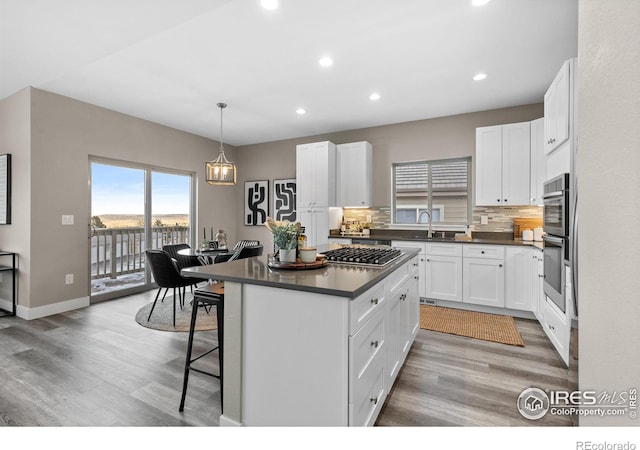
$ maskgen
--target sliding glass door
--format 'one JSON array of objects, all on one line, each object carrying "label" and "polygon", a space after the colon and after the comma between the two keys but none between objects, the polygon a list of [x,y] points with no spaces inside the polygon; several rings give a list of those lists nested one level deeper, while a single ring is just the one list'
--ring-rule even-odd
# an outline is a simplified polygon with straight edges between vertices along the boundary
[{"label": "sliding glass door", "polygon": [[149,289],[153,280],[145,266],[145,249],[159,248],[172,243],[192,243],[195,237],[192,222],[194,209],[193,194],[193,174],[180,173],[152,167],[99,160],[93,160],[91,164],[91,238],[90,253],[91,301],[96,302]]}]

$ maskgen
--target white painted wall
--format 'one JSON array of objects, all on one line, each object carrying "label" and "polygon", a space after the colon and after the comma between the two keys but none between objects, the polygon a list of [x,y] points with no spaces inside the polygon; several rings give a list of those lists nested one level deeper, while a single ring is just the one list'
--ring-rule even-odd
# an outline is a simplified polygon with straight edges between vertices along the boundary
[{"label": "white painted wall", "polygon": [[[636,236],[640,218],[640,5],[637,0],[581,0],[579,6],[578,112],[579,258],[579,389],[617,392],[640,387],[640,245]],[[586,417],[580,419],[580,426],[607,425],[640,425],[640,419],[630,420],[628,416],[617,417]]]}]

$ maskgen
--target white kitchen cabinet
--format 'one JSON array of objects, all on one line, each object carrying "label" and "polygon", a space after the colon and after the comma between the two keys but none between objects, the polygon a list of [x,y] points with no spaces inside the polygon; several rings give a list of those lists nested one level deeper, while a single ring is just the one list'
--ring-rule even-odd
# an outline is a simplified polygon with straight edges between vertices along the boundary
[{"label": "white kitchen cabinet", "polygon": [[544,149],[544,117],[531,122],[530,168],[530,205],[543,206],[543,185],[546,180],[546,161]]},{"label": "white kitchen cabinet", "polygon": [[328,208],[318,207],[298,207],[298,220],[305,228],[305,232],[307,239],[308,246],[316,246],[326,244],[328,244],[329,238],[329,213]]},{"label": "white kitchen cabinet", "polygon": [[463,303],[505,308],[505,283],[504,246],[472,245],[463,245]]},{"label": "white kitchen cabinet", "polygon": [[534,248],[515,246],[506,247],[506,261],[505,259],[506,279],[505,306],[511,309],[534,312],[537,304],[537,299],[535,295],[538,291],[536,287],[538,280],[538,266],[537,255],[539,251]]},{"label": "white kitchen cabinet", "polygon": [[297,207],[324,207],[335,206],[336,182],[335,178],[336,168],[336,146],[331,141],[320,142],[298,145],[296,151],[296,157]]},{"label": "white kitchen cabinet", "polygon": [[337,206],[342,207],[370,207],[372,204],[372,147],[370,143],[365,141],[337,145]]},{"label": "white kitchen cabinet", "polygon": [[533,290],[534,314],[540,323],[543,322],[541,313],[542,303],[545,300],[543,288],[544,274],[544,262],[543,255],[541,250],[537,250],[534,255],[534,269],[532,273]]},{"label": "white kitchen cabinet", "polygon": [[529,205],[530,198],[530,122],[518,123],[476,128],[476,205],[486,206],[495,205],[499,206],[520,205]]},{"label": "white kitchen cabinet", "polygon": [[393,240],[390,245],[395,248],[409,247],[410,248],[417,248],[419,251],[417,263],[418,264],[417,268],[418,292],[418,296],[422,298],[426,297],[425,281],[426,279],[425,275],[426,265],[426,246],[425,242],[415,241],[399,241]]},{"label": "white kitchen cabinet", "polygon": [[571,61],[569,60],[564,62],[560,69],[544,96],[544,146],[545,154],[549,154],[569,138],[570,91],[570,79]]},{"label": "white kitchen cabinet", "polygon": [[390,289],[386,296],[388,302],[387,367],[387,383],[390,388],[395,380],[406,358],[419,329],[419,300],[417,283],[415,282],[418,270],[417,257],[408,265],[409,270],[406,277],[402,278],[403,282]]},{"label": "white kitchen cabinet", "polygon": [[429,243],[426,245],[425,264],[425,297],[433,299],[462,302],[463,273],[462,256],[462,245],[458,244],[442,243]]}]

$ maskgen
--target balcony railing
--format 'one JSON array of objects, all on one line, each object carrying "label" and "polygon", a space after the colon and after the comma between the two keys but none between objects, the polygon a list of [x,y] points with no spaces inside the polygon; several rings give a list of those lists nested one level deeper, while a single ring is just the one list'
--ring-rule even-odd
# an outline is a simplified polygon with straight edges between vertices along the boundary
[{"label": "balcony railing", "polygon": [[[146,245],[143,227],[128,227],[126,228],[104,228],[96,229],[94,234],[91,238],[91,279],[108,278],[114,279],[121,275],[144,271]],[[156,249],[168,244],[189,243],[189,226],[163,226],[161,227],[152,227],[151,248]]]}]

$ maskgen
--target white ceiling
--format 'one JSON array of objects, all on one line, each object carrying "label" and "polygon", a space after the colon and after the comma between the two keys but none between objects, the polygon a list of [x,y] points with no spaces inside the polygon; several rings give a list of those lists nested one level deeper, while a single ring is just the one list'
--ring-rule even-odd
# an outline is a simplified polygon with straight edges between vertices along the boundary
[{"label": "white ceiling", "polygon": [[[215,103],[225,102],[229,105],[224,114],[224,143],[241,145],[539,102],[563,61],[577,54],[577,0],[493,0],[484,7],[471,7],[471,0],[281,0],[278,11],[265,11],[256,0],[0,0],[0,100],[29,85],[217,140],[220,135],[220,113]],[[321,68],[316,61],[327,54],[335,60],[333,67]],[[481,70],[489,75],[485,81],[473,82],[472,76]],[[380,92],[381,99],[374,103],[367,98],[372,91]],[[298,107],[307,108],[304,117],[295,112]]]}]

